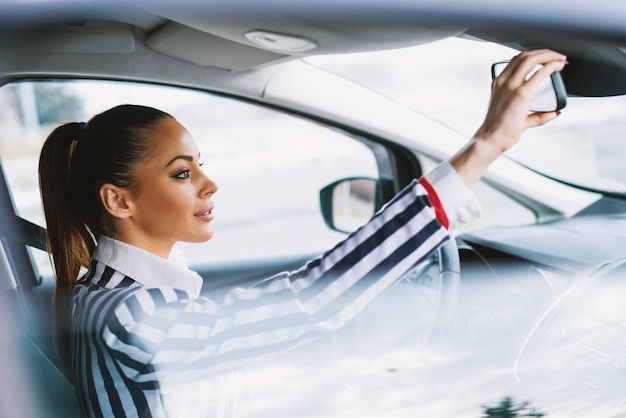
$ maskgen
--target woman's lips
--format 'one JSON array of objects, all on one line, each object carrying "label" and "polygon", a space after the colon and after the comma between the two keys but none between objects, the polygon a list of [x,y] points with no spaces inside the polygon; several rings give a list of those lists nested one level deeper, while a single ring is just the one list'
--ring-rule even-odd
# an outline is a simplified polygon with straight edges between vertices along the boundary
[{"label": "woman's lips", "polygon": [[204,221],[211,221],[214,219],[213,208],[214,210],[214,205],[212,204],[207,207],[196,213],[193,215],[198,219]]}]

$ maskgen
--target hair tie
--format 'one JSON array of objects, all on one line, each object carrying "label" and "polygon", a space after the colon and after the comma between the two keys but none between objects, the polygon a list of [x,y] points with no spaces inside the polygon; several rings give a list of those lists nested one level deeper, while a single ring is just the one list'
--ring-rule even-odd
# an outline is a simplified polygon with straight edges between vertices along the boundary
[{"label": "hair tie", "polygon": [[86,125],[88,125],[84,122],[79,122],[78,125],[79,129],[79,133],[75,139],[75,143],[76,141],[78,143],[83,136],[86,129]]}]

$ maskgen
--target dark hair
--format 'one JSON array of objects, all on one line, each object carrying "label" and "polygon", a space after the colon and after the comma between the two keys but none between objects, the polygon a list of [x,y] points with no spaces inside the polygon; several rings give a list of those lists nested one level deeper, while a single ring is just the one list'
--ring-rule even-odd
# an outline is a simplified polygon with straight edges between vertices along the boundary
[{"label": "dark hair", "polygon": [[78,281],[81,267],[87,268],[98,236],[109,232],[110,224],[99,194],[101,186],[107,183],[126,188],[134,187],[134,174],[136,165],[150,157],[151,149],[148,137],[159,121],[172,116],[154,108],[135,105],[120,105],[95,116],[85,124],[74,122],[64,124],[53,130],[44,143],[39,159],[39,180],[47,228],[47,248],[53,262],[56,281],[54,308],[54,326],[56,347],[62,363],[71,376],[70,355],[71,297],[73,288]]}]

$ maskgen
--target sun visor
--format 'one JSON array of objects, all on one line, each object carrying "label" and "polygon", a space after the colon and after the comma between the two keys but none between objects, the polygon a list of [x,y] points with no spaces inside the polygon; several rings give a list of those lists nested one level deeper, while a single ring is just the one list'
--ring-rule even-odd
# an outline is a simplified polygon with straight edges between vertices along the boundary
[{"label": "sun visor", "polygon": [[[400,48],[428,43],[462,33],[466,28],[421,23],[409,18],[380,19],[375,21],[363,15],[335,15],[323,12],[324,18],[317,14],[303,14],[288,10],[259,12],[233,16],[228,14],[207,16],[203,13],[177,12],[171,9],[158,10],[154,8],[155,13],[165,19],[179,25],[165,26],[165,31],[174,28],[190,28],[226,40],[273,53],[301,57],[316,55],[351,53]],[[260,55],[266,58],[272,56]]]},{"label": "sun visor", "polygon": [[145,42],[149,47],[162,54],[173,57],[202,66],[211,66],[233,70],[240,70],[250,68],[286,58],[288,55],[279,54],[228,40],[218,36],[174,22],[169,22],[148,36]]},{"label": "sun visor", "polygon": [[90,20],[46,25],[35,30],[22,40],[20,47],[30,51],[72,53],[132,53],[136,47],[133,29],[131,25],[113,22]]}]

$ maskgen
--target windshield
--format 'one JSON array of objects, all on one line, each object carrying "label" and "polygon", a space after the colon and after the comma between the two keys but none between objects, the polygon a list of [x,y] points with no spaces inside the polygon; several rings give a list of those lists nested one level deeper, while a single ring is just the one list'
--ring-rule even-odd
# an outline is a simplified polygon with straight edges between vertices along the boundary
[{"label": "windshield", "polygon": [[[469,137],[473,134],[483,120],[488,104],[491,80],[490,68],[492,63],[512,58],[518,51],[492,43],[460,38],[451,38],[432,43],[398,50],[310,58],[309,62],[369,87]],[[543,127],[527,131],[519,144],[507,153],[508,157],[547,176],[582,187],[605,192],[626,193],[626,170],[618,157],[626,145],[620,138],[625,127],[626,96],[595,98],[568,97],[566,107],[557,120]]]}]

